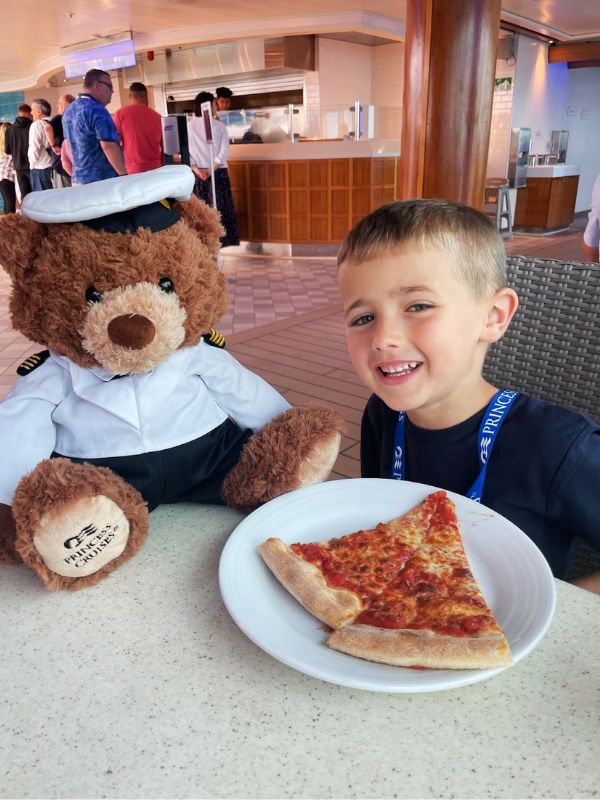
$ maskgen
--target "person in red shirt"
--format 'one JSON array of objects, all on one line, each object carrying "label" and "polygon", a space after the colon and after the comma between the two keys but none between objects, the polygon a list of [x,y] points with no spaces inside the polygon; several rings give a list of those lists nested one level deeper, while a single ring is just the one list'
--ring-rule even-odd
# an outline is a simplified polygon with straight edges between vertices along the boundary
[{"label": "person in red shirt", "polygon": [[140,82],[135,82],[130,85],[129,92],[130,104],[119,109],[113,116],[114,122],[121,140],[125,163],[128,174],[144,172],[160,167],[163,163],[161,115],[148,106],[148,96],[146,86]]}]

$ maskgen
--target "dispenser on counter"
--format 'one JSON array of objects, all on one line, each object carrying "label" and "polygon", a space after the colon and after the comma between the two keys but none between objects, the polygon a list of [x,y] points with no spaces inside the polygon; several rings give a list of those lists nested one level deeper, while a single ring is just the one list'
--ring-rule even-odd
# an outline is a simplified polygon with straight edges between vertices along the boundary
[{"label": "dispenser on counter", "polygon": [[357,141],[364,139],[371,139],[375,138],[375,107],[372,105],[363,106],[360,101],[356,100],[353,106],[347,108],[350,112],[354,111],[354,128],[355,126],[354,136],[344,137],[345,139],[352,138]]},{"label": "dispenser on counter", "polygon": [[162,127],[163,149],[165,157],[165,164],[176,163],[190,164],[187,130],[187,118],[185,114],[171,114],[162,117]]},{"label": "dispenser on counter", "polygon": [[508,175],[509,185],[510,188],[519,188],[525,186],[527,181],[527,170],[529,153],[531,142],[531,129],[527,128],[512,128],[511,135],[509,153]]},{"label": "dispenser on counter", "polygon": [[556,163],[566,163],[567,146],[568,144],[569,132],[564,130],[553,130],[551,134],[550,154],[556,155]]}]

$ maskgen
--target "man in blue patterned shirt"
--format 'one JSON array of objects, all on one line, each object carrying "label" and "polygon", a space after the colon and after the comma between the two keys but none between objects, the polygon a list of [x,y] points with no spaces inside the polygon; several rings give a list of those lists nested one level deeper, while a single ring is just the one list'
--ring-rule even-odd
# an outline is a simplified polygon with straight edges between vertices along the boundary
[{"label": "man in blue patterned shirt", "polygon": [[83,91],[74,102],[69,105],[63,116],[63,127],[65,138],[68,142],[72,164],[72,177],[73,185],[89,183],[126,174],[119,137],[110,113],[106,109],[114,92],[110,75],[102,70],[92,69],[85,74],[83,85]]}]

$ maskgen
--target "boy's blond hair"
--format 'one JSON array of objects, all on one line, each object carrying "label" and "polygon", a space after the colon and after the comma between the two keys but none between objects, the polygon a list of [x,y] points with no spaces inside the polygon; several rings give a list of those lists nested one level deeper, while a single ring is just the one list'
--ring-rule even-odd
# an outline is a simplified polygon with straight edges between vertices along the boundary
[{"label": "boy's blond hair", "polygon": [[405,201],[396,201],[382,206],[359,221],[345,237],[338,254],[338,266],[343,263],[360,264],[385,254],[395,254],[411,243],[424,248],[436,248],[447,254],[461,277],[479,299],[506,286],[506,255],[503,241],[492,221],[479,211],[462,204],[438,200],[414,199]]}]

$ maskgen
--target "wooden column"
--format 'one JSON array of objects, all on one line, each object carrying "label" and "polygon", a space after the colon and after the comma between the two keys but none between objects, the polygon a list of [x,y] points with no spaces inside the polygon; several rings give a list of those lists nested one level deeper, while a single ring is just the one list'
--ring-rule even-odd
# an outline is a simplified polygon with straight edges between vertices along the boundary
[{"label": "wooden column", "polygon": [[407,0],[407,16],[400,186],[399,198],[417,197],[442,198],[462,202],[481,209],[483,205],[491,117],[497,42],[499,31],[501,0]]}]

